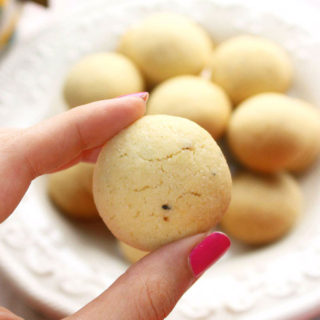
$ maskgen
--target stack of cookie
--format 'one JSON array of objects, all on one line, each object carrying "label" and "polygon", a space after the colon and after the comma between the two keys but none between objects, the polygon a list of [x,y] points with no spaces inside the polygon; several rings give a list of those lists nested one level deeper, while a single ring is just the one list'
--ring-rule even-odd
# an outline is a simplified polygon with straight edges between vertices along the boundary
[{"label": "stack of cookie", "polygon": [[[130,28],[120,39],[116,52],[97,53],[84,58],[69,71],[64,87],[64,96],[69,108],[95,101],[146,90],[152,91],[147,106],[147,115],[116,136],[103,148],[94,171],[93,186],[95,203],[102,218],[113,234],[123,243],[120,247],[131,262],[160,246],[180,238],[209,230],[221,221],[221,228],[235,239],[251,245],[267,244],[281,238],[297,223],[302,211],[302,193],[294,175],[302,172],[313,165],[320,153],[320,111],[308,102],[285,95],[292,83],[294,71],[289,56],[280,46],[267,39],[251,35],[240,35],[216,45],[206,31],[199,25],[182,16],[162,13],[151,16]],[[61,204],[76,198],[70,193],[71,183],[56,181],[79,180],[75,175],[88,176],[88,168],[82,170],[78,164],[79,169],[72,168],[51,177],[50,196],[60,207],[74,216],[91,217],[98,215],[93,203],[92,187],[88,198],[79,184],[73,190],[84,202],[87,197],[88,205],[80,207],[88,209],[88,214],[69,204]],[[230,167],[235,168],[232,188],[229,169],[216,139],[227,156]],[[63,193],[65,200],[58,196],[59,182],[69,189]],[[143,251],[138,257],[128,249],[127,245]],[[93,164],[90,173],[92,180]]]}]

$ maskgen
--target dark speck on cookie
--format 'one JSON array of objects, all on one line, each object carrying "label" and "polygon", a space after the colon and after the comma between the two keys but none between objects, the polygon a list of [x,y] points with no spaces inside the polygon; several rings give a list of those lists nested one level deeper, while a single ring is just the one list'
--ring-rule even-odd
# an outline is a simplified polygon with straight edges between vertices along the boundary
[{"label": "dark speck on cookie", "polygon": [[162,204],[162,209],[167,210],[171,210],[171,208],[168,204],[164,204],[163,206]]}]

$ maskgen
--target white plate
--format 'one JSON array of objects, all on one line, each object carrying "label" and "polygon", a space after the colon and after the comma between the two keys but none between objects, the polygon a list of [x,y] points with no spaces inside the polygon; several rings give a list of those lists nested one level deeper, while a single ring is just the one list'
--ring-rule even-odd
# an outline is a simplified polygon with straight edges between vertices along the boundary
[{"label": "white plate", "polygon": [[[90,0],[85,8],[79,8],[74,14],[64,17],[40,33],[33,41],[19,45],[3,62],[0,69],[0,125],[27,126],[59,111],[57,98],[64,76],[70,65],[86,54],[101,50],[112,50],[115,46],[119,36],[129,25],[155,11],[175,11],[186,15],[201,23],[217,41],[242,33],[258,34],[274,40],[287,49],[292,57],[295,68],[295,82],[290,94],[320,105],[320,43],[318,35],[319,25],[313,12],[306,6],[301,7],[294,2],[270,2],[259,8],[263,3],[259,1],[254,2],[203,0],[188,1],[184,0],[120,1],[114,1],[106,6],[104,0]],[[320,303],[320,164],[316,166],[300,179],[306,199],[305,214],[297,228],[287,237],[274,245],[258,250],[250,250],[235,244],[230,253],[204,276],[182,299],[168,319],[247,319],[295,319],[314,311]],[[0,226],[0,267],[30,300],[49,315],[56,317],[74,312],[109,286],[127,267],[118,254],[114,241],[103,226],[98,224],[87,225],[75,224],[61,216],[46,198],[46,178],[42,177],[35,181],[14,214]]]}]

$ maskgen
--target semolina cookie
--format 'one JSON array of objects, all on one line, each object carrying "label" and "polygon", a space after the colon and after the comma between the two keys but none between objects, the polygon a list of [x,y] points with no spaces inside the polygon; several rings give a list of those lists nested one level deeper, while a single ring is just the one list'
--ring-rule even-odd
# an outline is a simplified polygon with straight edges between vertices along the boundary
[{"label": "semolina cookie", "polygon": [[120,251],[126,260],[131,263],[134,263],[138,261],[148,254],[150,252],[140,250],[130,246],[120,241],[118,243]]},{"label": "semolina cookie", "polygon": [[94,165],[87,163],[80,163],[69,168],[49,175],[48,188],[48,193],[51,199],[58,208],[67,215],[74,218],[88,220],[96,220],[100,218],[93,200],[92,188],[92,184]]},{"label": "semolina cookie", "polygon": [[305,123],[302,134],[304,141],[304,149],[298,157],[294,158],[292,162],[289,162],[288,169],[294,172],[300,172],[310,167],[319,158],[320,154],[320,110],[315,108],[314,106],[300,100],[299,103],[303,104],[307,109],[308,107],[309,118],[308,122]]},{"label": "semolina cookie", "polygon": [[210,65],[212,81],[221,86],[226,92],[234,103],[237,104],[246,99],[254,95],[265,92],[285,92],[291,84],[292,80],[292,65],[285,51],[276,44],[266,39],[256,36],[247,35],[245,36],[238,36],[230,39],[220,44],[213,53]]},{"label": "semolina cookie", "polygon": [[183,118],[165,115],[149,115],[140,119],[111,139],[103,148],[99,156],[94,172],[93,188],[94,198],[100,215],[112,233],[121,241],[141,250],[151,251],[165,244],[187,236],[207,231],[217,224],[226,210],[230,201],[231,185],[231,178],[228,166],[219,147],[209,133],[192,121]]},{"label": "semolina cookie", "polygon": [[125,33],[121,39],[118,47],[118,51],[129,57],[141,70],[150,85],[156,84],[172,77],[185,74],[198,74],[208,62],[213,46],[211,39],[204,29],[187,18],[176,14],[168,13],[162,13],[153,15],[134,26]]},{"label": "semolina cookie", "polygon": [[194,121],[208,131],[215,139],[220,137],[225,130],[231,113],[231,104],[229,99],[220,87],[200,77],[189,75],[184,76],[180,76],[167,80],[156,87],[153,91],[148,102],[148,114],[165,114],[183,117]]},{"label": "semolina cookie", "polygon": [[69,107],[74,107],[96,101],[113,98],[131,93],[144,91],[144,81],[140,72],[134,64],[128,58],[121,54],[115,53],[95,53],[84,58],[71,68],[66,78],[64,86],[64,96]]},{"label": "semolina cookie", "polygon": [[245,172],[237,175],[233,178],[232,195],[232,199],[226,214],[221,221],[221,226],[227,234],[247,244],[254,245],[260,245],[269,243],[278,239],[285,235],[295,224],[301,214],[302,206],[302,194],[298,183],[288,173],[280,173],[272,175],[256,175],[252,173]]},{"label": "semolina cookie", "polygon": [[293,169],[304,168],[313,162],[319,154],[320,150],[320,143],[319,139],[320,125],[319,110],[307,103],[303,101],[286,96],[282,94],[272,93],[264,93],[248,99],[241,104],[235,111],[230,120],[227,132],[229,145],[231,150],[241,163],[254,170],[265,172],[274,172],[286,169]]}]

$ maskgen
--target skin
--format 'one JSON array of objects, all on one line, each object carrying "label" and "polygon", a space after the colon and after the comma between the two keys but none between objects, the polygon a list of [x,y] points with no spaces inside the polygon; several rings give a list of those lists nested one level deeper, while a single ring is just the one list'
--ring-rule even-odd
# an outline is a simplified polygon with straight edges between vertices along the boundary
[{"label": "skin", "polygon": [[[1,129],[0,134],[0,222],[4,221],[13,211],[27,190],[32,180],[41,175],[67,168],[81,161],[95,162],[102,145],[121,130],[143,115],[145,111],[145,101],[138,97],[124,97],[116,99],[101,101],[75,108],[27,129]],[[157,250],[129,268],[113,285],[98,297],[76,313],[67,317],[68,320],[82,320],[121,319],[141,320],[148,319],[159,320],[164,318],[168,315],[182,295],[196,280],[189,266],[188,257],[191,250],[204,238],[206,234],[200,234],[174,242]],[[0,320],[21,320],[22,318],[5,309],[0,307]],[[175,263],[171,264],[173,256]]]}]

